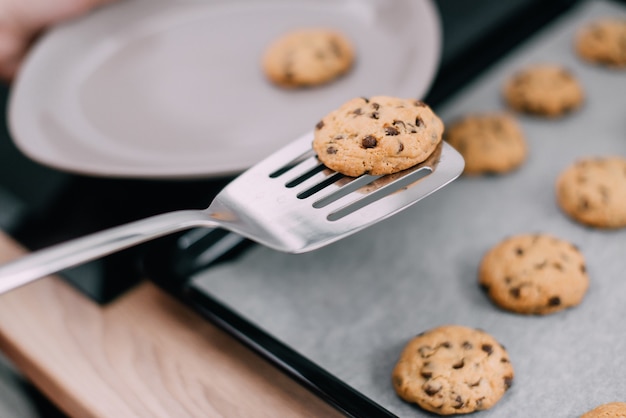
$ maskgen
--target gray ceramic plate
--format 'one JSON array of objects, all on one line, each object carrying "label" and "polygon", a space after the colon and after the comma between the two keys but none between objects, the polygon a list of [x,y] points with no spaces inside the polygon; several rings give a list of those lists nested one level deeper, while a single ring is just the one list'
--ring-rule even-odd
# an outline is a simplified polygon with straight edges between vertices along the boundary
[{"label": "gray ceramic plate", "polygon": [[[9,125],[16,144],[25,154],[38,162],[64,170],[103,176],[145,177],[208,177],[241,171],[310,129],[326,113],[352,97],[380,94],[419,98],[425,95],[437,70],[441,46],[440,22],[435,6],[428,0],[255,0],[127,0],[104,8],[49,33],[35,47],[17,78],[9,104]],[[324,87],[294,91],[283,90],[268,83],[260,67],[260,58],[268,43],[285,32],[311,26],[336,28],[352,39],[357,51],[357,64],[348,75]]]}]

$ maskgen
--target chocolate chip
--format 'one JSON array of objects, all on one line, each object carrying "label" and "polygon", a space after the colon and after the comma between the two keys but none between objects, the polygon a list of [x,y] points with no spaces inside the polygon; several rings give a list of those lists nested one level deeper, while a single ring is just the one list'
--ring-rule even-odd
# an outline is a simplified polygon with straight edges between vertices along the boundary
[{"label": "chocolate chip", "polygon": [[558,262],[554,262],[556,263],[553,263],[553,265],[557,270],[562,271],[564,270],[562,264]]},{"label": "chocolate chip", "polygon": [[493,348],[491,344],[483,344],[481,347],[482,351],[486,352],[489,356],[490,355],[493,353]]},{"label": "chocolate chip", "polygon": [[436,387],[429,384],[425,386],[424,390],[427,395],[432,396],[436,394],[441,390],[441,386]]},{"label": "chocolate chip", "polygon": [[500,361],[502,363],[509,363],[509,359],[505,358],[507,357],[502,357]]},{"label": "chocolate chip", "polygon": [[584,198],[581,198],[579,201],[579,209],[584,211],[589,209],[590,205],[588,200]]},{"label": "chocolate chip", "polygon": [[466,341],[462,343],[462,348],[466,350],[472,349],[473,347],[473,345],[468,341]]},{"label": "chocolate chip", "polygon": [[333,138],[333,140],[340,140],[344,139],[344,135],[340,134],[336,135]]},{"label": "chocolate chip", "polygon": [[335,39],[331,39],[329,43],[330,48],[334,55],[339,58],[342,56],[342,51],[339,45]]},{"label": "chocolate chip", "polygon": [[400,120],[394,120],[392,124],[392,125],[396,127],[400,127],[402,129],[406,129],[406,126],[404,122]]},{"label": "chocolate chip", "polygon": [[372,112],[370,115],[371,118],[377,120],[379,119],[379,113],[377,112]]},{"label": "chocolate chip", "polygon": [[332,155],[337,153],[338,149],[332,146],[328,146],[326,150],[326,153]]},{"label": "chocolate chip", "polygon": [[548,306],[550,306],[555,307],[553,306],[558,306],[561,304],[561,300],[560,297],[556,296],[552,297],[548,300]]},{"label": "chocolate chip", "polygon": [[362,99],[366,102],[364,103],[369,103],[369,99],[365,97],[362,97]]},{"label": "chocolate chip", "polygon": [[604,186],[599,186],[598,189],[604,203],[608,202],[609,198],[609,193],[608,189]]},{"label": "chocolate chip", "polygon": [[459,369],[464,367],[465,363],[464,364],[464,359],[461,359],[461,360],[453,364],[452,367],[454,369]]},{"label": "chocolate chip", "polygon": [[459,395],[454,399],[455,403],[456,404],[452,405],[454,409],[459,409],[463,407],[464,406],[464,402],[461,396]]},{"label": "chocolate chip", "polygon": [[479,386],[482,379],[480,377],[476,382],[472,383],[470,383],[467,385],[471,388]]},{"label": "chocolate chip", "polygon": [[520,298],[521,291],[519,287],[513,287],[515,288],[511,288],[509,291],[510,294],[513,298],[518,299]]},{"label": "chocolate chip", "polygon": [[507,391],[512,385],[513,381],[513,377],[511,376],[505,376],[503,380],[504,380],[504,384]]},{"label": "chocolate chip", "polygon": [[396,128],[391,126],[388,126],[384,128],[385,132],[386,135],[390,136],[394,136],[399,135],[400,131]]},{"label": "chocolate chip", "polygon": [[440,346],[446,348],[451,348],[451,343],[446,341],[446,342],[441,343]]},{"label": "chocolate chip", "polygon": [[373,148],[377,146],[377,140],[374,136],[370,135],[367,135],[362,139],[361,144],[363,148]]},{"label": "chocolate chip", "polygon": [[586,273],[586,268],[585,264],[582,264],[580,267],[581,274],[582,273]]},{"label": "chocolate chip", "polygon": [[434,350],[429,346],[420,346],[418,350],[419,353],[422,358],[426,358],[430,356],[434,353]]},{"label": "chocolate chip", "polygon": [[415,120],[415,126],[418,127],[423,126],[424,124],[423,120],[418,116],[417,116]]},{"label": "chocolate chip", "polygon": [[374,110],[379,110],[380,106],[378,103],[373,102],[371,105],[372,106]]},{"label": "chocolate chip", "polygon": [[404,150],[404,146],[402,142],[398,142],[398,148],[397,152],[398,154],[402,152]]},{"label": "chocolate chip", "polygon": [[316,129],[318,129],[318,130],[324,127],[324,125],[325,125],[323,120],[320,120],[316,125]]},{"label": "chocolate chip", "polygon": [[427,106],[424,102],[420,100],[416,100],[414,103],[415,106],[418,107],[425,107]]},{"label": "chocolate chip", "polygon": [[421,370],[420,375],[423,377],[427,379],[432,377],[432,372],[426,371],[422,371]]},{"label": "chocolate chip", "polygon": [[355,109],[352,113],[353,113],[353,114],[358,116],[363,114],[362,109],[360,108]]},{"label": "chocolate chip", "polygon": [[518,247],[515,251],[518,256],[520,256],[524,254],[524,250],[522,248]]}]

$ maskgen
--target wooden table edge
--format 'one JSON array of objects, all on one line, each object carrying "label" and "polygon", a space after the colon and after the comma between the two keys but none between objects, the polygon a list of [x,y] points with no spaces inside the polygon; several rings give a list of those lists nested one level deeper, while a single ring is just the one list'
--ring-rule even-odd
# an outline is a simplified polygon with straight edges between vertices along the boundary
[{"label": "wooden table edge", "polygon": [[[183,417],[188,416],[267,417],[342,416],[339,412],[296,383],[230,336],[193,312],[146,280],[105,307],[97,304],[58,277],[47,277],[0,296],[0,349],[30,381],[68,415],[84,417]],[[18,243],[0,231],[0,264],[27,253]]]}]

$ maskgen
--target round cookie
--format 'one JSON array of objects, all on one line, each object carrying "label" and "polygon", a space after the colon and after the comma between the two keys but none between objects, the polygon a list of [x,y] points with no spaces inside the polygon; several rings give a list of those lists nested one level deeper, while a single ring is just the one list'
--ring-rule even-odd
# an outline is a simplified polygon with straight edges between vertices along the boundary
[{"label": "round cookie", "polygon": [[575,220],[589,226],[604,228],[618,228],[626,226],[626,158],[616,157],[592,158],[587,158],[579,160],[564,170],[556,180],[556,195],[558,204],[565,213]]},{"label": "round cookie", "polygon": [[313,147],[319,158],[328,168],[355,178],[363,174],[382,175],[395,173],[419,164],[428,158],[441,142],[444,126],[438,116],[423,101],[383,96],[376,96],[369,98],[354,98],[327,115],[315,126]]},{"label": "round cookie", "polygon": [[469,413],[490,408],[499,401],[512,384],[514,376],[514,371],[505,348],[489,334],[481,330],[457,325],[446,325],[432,329],[413,338],[406,346],[392,372],[392,383],[397,394],[405,401],[415,403],[426,410],[442,415]]},{"label": "round cookie", "polygon": [[572,73],[559,65],[536,65],[522,70],[513,75],[504,85],[503,94],[506,102],[511,108],[521,112],[549,117],[558,117],[577,108],[584,102],[584,95],[582,87]]},{"label": "round cookie", "polygon": [[506,173],[518,167],[525,161],[527,154],[527,147],[526,140],[519,125],[512,116],[504,113],[470,115],[452,124],[446,134],[446,141],[461,153],[465,160],[464,174]]},{"label": "round cookie", "polygon": [[603,404],[583,414],[580,418],[622,418],[626,417],[626,403],[622,402],[613,402],[611,403]]},{"label": "round cookie", "polygon": [[262,60],[262,67],[267,77],[277,85],[290,88],[321,85],[327,83],[345,73],[352,67],[355,55],[353,47],[349,40],[339,32],[327,29],[317,28],[312,28],[290,32],[275,40],[266,50]]},{"label": "round cookie", "polygon": [[607,18],[589,24],[578,31],[575,41],[575,49],[580,57],[589,62],[617,68],[626,68],[626,19],[615,19]]},{"label": "round cookie", "polygon": [[548,314],[578,305],[582,300],[589,286],[589,280],[584,257],[576,247],[570,243],[546,234],[522,234],[505,239],[487,252],[479,265],[479,283],[494,303],[505,310],[525,314]]}]

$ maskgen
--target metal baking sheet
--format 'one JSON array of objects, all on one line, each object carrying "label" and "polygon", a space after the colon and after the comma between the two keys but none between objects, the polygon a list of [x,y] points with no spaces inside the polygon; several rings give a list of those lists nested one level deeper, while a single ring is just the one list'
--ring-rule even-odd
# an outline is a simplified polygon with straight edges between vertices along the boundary
[{"label": "metal baking sheet", "polygon": [[[516,70],[529,64],[550,62],[564,64],[582,81],[587,99],[581,110],[557,120],[518,116],[531,148],[527,163],[517,171],[503,176],[463,177],[408,210],[354,236],[313,253],[292,256],[257,246],[232,263],[221,265],[195,276],[193,283],[286,344],[400,417],[433,416],[397,398],[390,382],[390,373],[405,343],[417,333],[444,324],[459,324],[485,329],[507,347],[516,373],[513,387],[493,409],[479,413],[481,417],[576,417],[601,403],[626,400],[626,230],[609,231],[586,228],[568,219],[556,205],[554,183],[559,173],[580,156],[626,155],[626,71],[610,70],[581,62],[573,51],[573,37],[578,27],[598,17],[626,16],[625,5],[606,1],[586,1],[541,31],[436,110],[447,123],[470,112],[504,110],[500,85]],[[524,316],[498,310],[477,287],[477,267],[485,251],[509,235],[531,232],[546,232],[575,243],[586,257],[591,282],[589,291],[580,306],[548,316]]]}]

